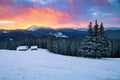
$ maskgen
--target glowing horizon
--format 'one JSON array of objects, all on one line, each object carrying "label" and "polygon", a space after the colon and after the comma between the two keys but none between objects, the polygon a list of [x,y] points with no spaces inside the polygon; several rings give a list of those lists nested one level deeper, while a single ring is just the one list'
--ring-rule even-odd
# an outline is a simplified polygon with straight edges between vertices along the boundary
[{"label": "glowing horizon", "polygon": [[[120,1],[118,0],[80,0],[41,0],[4,0],[0,0],[0,29],[6,29],[10,30],[13,29],[25,29],[33,25],[40,26],[50,27],[53,28],[76,27],[80,26],[81,27],[87,27],[90,21],[93,22],[95,21],[93,20],[98,20],[98,22],[103,22],[106,27],[120,27]],[[89,3],[87,2],[89,1]]]}]

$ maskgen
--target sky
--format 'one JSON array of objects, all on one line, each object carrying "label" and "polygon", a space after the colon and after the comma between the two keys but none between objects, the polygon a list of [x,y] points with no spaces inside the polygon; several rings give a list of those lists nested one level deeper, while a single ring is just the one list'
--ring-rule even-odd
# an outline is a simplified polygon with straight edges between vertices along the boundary
[{"label": "sky", "polygon": [[63,28],[72,27],[70,28],[79,27],[87,27],[89,23],[89,22],[93,22],[93,25],[95,20],[98,20],[98,23],[103,22],[105,27],[120,27],[120,0],[0,0],[0,29],[6,29],[10,30],[11,29],[25,29],[33,25],[40,26],[55,28]]}]

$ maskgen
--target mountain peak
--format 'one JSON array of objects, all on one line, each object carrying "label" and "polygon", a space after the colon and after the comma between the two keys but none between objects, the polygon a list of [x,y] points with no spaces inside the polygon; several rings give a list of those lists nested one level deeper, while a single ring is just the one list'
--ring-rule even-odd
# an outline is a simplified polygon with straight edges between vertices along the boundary
[{"label": "mountain peak", "polygon": [[36,31],[38,28],[39,30],[39,26],[33,25],[31,26],[26,30],[32,31]]}]

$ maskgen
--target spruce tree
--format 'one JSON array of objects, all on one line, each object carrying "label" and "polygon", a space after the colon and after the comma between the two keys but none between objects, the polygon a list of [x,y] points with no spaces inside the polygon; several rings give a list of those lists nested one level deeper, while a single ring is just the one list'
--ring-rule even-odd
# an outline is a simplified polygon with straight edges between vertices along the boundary
[{"label": "spruce tree", "polygon": [[100,24],[100,25],[98,39],[99,37],[99,44],[100,44],[99,48],[101,56],[105,57],[109,57],[110,55],[110,46],[111,46],[110,42],[107,38],[105,34],[103,23]]},{"label": "spruce tree", "polygon": [[89,26],[88,33],[88,37],[87,35],[86,40],[85,38],[81,44],[81,56],[88,57],[90,57],[94,55],[95,54],[94,49],[94,45],[92,44],[95,44],[93,38],[93,33],[92,24],[91,21],[89,25],[88,28]]},{"label": "spruce tree", "polygon": [[95,21],[94,30],[94,36],[97,37],[98,35],[98,27],[97,20]]},{"label": "spruce tree", "polygon": [[97,21],[96,19],[95,24],[93,29],[92,27],[92,23],[90,22],[89,26],[87,27],[89,27],[88,31],[88,35],[83,41],[81,44],[80,51],[81,49],[81,54],[82,56],[91,57],[109,57],[110,55],[110,43],[107,38],[105,34],[103,23],[101,23],[100,27],[98,26]]},{"label": "spruce tree", "polygon": [[94,53],[94,57],[98,57],[96,56],[100,57],[99,51],[100,53],[99,49],[100,45],[98,35],[99,37],[99,27],[97,23],[97,20],[95,20],[94,30],[93,35],[94,33],[93,38],[93,43],[95,43],[91,45],[94,45],[94,49],[92,50],[96,53]]},{"label": "spruce tree", "polygon": [[93,31],[92,26],[92,22],[90,22],[89,26],[87,27],[89,27],[88,31],[88,35],[89,37],[93,37]]}]

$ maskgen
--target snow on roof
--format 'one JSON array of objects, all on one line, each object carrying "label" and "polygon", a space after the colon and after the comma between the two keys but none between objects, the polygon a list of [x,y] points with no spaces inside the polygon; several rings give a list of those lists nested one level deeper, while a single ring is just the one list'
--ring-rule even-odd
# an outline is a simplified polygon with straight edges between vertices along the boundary
[{"label": "snow on roof", "polygon": [[39,48],[36,46],[31,46],[31,48]]},{"label": "snow on roof", "polygon": [[18,46],[17,49],[18,50],[24,49],[28,49],[28,46]]}]

